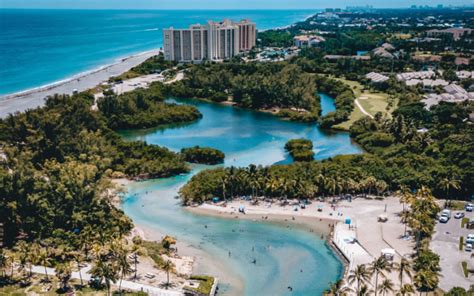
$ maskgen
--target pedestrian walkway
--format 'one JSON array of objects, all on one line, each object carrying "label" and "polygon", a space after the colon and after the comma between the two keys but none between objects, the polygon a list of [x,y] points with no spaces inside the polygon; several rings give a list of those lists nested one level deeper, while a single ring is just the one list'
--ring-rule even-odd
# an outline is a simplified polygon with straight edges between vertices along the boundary
[{"label": "pedestrian walkway", "polygon": [[[148,285],[126,280],[123,280],[121,286],[124,289],[128,289],[134,291],[141,291],[146,292],[150,295],[157,296],[180,296],[185,294],[181,291],[171,290],[162,289],[154,286]],[[72,272],[71,277],[70,278],[80,280],[82,276],[83,282],[87,282],[92,278],[88,271],[92,268],[89,266],[81,268],[81,273],[78,271]],[[46,274],[46,272],[50,276],[55,276],[55,270],[52,268],[46,268],[46,270],[44,266],[38,266],[34,265],[32,268],[32,272],[38,274]]]}]

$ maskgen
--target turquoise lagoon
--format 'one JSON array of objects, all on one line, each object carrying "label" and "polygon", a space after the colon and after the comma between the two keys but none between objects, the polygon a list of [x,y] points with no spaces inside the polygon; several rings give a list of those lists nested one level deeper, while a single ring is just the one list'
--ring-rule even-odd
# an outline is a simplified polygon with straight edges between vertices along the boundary
[{"label": "turquoise lagoon", "polygon": [[[236,219],[228,219],[194,214],[182,208],[175,197],[180,187],[188,181],[192,175],[208,167],[200,165],[194,167],[190,174],[169,178],[136,183],[129,185],[122,208],[137,224],[174,236],[179,240],[207,254],[227,270],[243,284],[243,288],[234,287],[224,282],[220,291],[224,294],[267,295],[321,295],[330,282],[337,280],[343,271],[343,265],[326,245],[319,235],[293,225]],[[194,145],[210,146],[226,152],[225,166],[245,166],[252,163],[264,165],[292,162],[283,148],[288,139],[304,137],[313,140],[316,159],[322,159],[341,154],[361,153],[360,147],[352,143],[347,133],[324,131],[314,125],[283,121],[269,114],[194,100],[175,100],[179,103],[187,103],[197,106],[203,115],[203,119],[191,124],[150,130],[122,132],[122,136],[130,140],[143,140],[149,143],[165,146],[175,151]],[[321,98],[324,111],[334,108],[333,100],[324,94]],[[199,273],[205,273],[207,269],[203,266],[199,268]],[[288,287],[293,287],[293,292],[289,291]],[[256,264],[251,263],[255,258]]]}]

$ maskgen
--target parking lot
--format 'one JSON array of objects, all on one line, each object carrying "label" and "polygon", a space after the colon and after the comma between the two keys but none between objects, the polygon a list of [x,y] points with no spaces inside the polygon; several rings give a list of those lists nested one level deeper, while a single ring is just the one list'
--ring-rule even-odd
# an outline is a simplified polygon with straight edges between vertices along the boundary
[{"label": "parking lot", "polygon": [[[459,250],[460,235],[466,238],[468,234],[474,234],[474,229],[461,228],[461,219],[455,219],[454,214],[460,211],[452,211],[451,217],[447,223],[443,223],[437,222],[435,234],[431,243],[431,247],[441,258],[441,270],[440,287],[445,291],[457,286],[468,288],[474,283],[474,276],[471,274],[469,278],[465,277],[462,269],[461,262],[465,260],[468,264],[468,268],[474,268],[474,258],[470,256],[474,253],[465,251],[463,245],[463,250]],[[465,213],[465,217],[470,219],[474,218],[474,212],[461,211]]]}]

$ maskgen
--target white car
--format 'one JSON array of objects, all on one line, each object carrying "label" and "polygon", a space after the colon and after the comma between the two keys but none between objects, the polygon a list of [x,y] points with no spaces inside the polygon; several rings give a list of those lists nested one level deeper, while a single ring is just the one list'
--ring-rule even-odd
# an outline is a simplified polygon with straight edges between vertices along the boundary
[{"label": "white car", "polygon": [[449,221],[449,217],[447,216],[442,216],[439,218],[439,222],[443,223],[447,223]]},{"label": "white car", "polygon": [[474,204],[470,203],[469,203],[465,205],[465,210],[469,212],[472,212],[474,209]]},{"label": "white car", "polygon": [[473,245],[471,244],[466,244],[465,249],[466,252],[472,252]]},{"label": "white car", "polygon": [[466,238],[466,244],[474,244],[474,234],[468,234]]}]

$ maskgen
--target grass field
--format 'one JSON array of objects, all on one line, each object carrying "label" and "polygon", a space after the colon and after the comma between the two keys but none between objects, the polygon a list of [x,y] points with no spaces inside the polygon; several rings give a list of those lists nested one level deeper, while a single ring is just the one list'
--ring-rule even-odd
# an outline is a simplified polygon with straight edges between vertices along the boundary
[{"label": "grass field", "polygon": [[[397,105],[397,102],[394,102],[389,110],[386,109],[389,104],[389,98],[388,94],[384,93],[377,92],[373,92],[369,90],[363,90],[363,86],[359,82],[355,81],[345,80],[347,79],[335,78],[341,81],[350,86],[354,93],[358,101],[364,110],[371,115],[374,116],[376,113],[381,112],[389,117],[391,116],[391,114],[395,109]],[[357,120],[365,116],[367,116],[360,110],[356,104],[354,109],[349,118],[349,120],[335,126],[333,128],[344,130],[349,130],[350,126]]]}]

